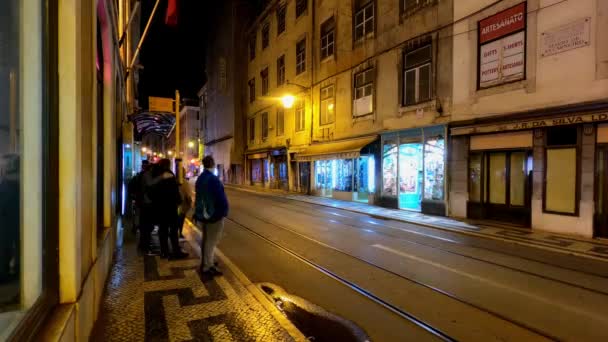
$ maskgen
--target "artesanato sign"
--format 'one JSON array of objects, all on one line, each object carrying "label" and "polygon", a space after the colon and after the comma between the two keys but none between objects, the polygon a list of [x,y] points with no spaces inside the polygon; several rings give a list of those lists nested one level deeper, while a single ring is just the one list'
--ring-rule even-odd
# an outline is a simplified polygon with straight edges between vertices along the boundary
[{"label": "artesanato sign", "polygon": [[480,45],[479,54],[479,87],[484,88],[511,81],[523,79],[525,67],[525,46],[526,4],[522,3],[513,7],[482,20],[479,23],[479,41]]},{"label": "artesanato sign", "polygon": [[541,36],[541,56],[544,57],[553,55],[577,48],[588,46],[590,43],[590,18],[584,18],[576,21],[542,33]]},{"label": "artesanato sign", "polygon": [[601,122],[608,121],[608,113],[596,113],[594,114],[589,114],[560,117],[529,120],[500,124],[476,126],[455,127],[451,129],[451,135],[462,135],[482,133],[488,133],[504,131],[511,131],[556,126],[590,123]]}]

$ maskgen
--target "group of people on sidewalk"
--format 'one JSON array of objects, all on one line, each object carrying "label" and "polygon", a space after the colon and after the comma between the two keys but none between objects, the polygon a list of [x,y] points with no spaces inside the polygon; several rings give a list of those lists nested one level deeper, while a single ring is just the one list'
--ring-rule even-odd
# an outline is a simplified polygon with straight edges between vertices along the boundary
[{"label": "group of people on sidewalk", "polygon": [[[162,159],[155,164],[151,164],[147,161],[142,161],[142,170],[129,182],[129,192],[134,204],[134,230],[139,230],[139,249],[149,255],[155,255],[151,245],[151,234],[157,226],[160,246],[160,256],[164,258],[177,259],[182,259],[189,256],[181,248],[179,241],[186,218],[192,208],[192,194],[188,181],[181,181],[171,170],[171,161],[167,159]],[[221,238],[224,224],[224,219],[228,213],[228,203],[222,183],[214,173],[215,163],[210,155],[203,159],[204,172],[197,179],[195,188],[196,192],[194,211],[192,215],[193,221],[200,227],[203,232],[201,271],[203,275],[214,276],[222,274],[215,260],[215,249]]]}]

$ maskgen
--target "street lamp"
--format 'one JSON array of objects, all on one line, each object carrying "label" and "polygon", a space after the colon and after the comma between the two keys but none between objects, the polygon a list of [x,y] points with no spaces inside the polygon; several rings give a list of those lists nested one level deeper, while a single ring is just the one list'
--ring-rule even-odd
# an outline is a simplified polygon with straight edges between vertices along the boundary
[{"label": "street lamp", "polygon": [[147,152],[147,148],[146,147],[142,147],[141,149],[142,153],[146,153]]},{"label": "street lamp", "polygon": [[188,143],[188,147],[191,148],[191,149],[195,147],[195,143],[193,141],[189,141]]},{"label": "street lamp", "polygon": [[169,156],[172,156],[173,155],[173,151],[170,150],[167,152]]},{"label": "street lamp", "polygon": [[284,107],[285,108],[287,109],[292,108],[295,101],[295,97],[293,95],[287,94],[281,98],[281,101]]}]

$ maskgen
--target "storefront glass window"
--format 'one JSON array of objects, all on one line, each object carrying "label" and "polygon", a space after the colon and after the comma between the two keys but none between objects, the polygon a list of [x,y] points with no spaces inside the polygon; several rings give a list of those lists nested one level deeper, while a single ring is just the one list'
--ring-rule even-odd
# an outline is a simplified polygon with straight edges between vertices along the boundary
[{"label": "storefront glass window", "polygon": [[576,179],[577,157],[576,148],[558,148],[554,149],[547,149],[546,180],[545,210],[553,212],[572,214],[576,213]]},{"label": "storefront glass window", "polygon": [[252,182],[257,183],[263,182],[262,181],[261,160],[259,159],[253,159],[251,163],[252,167],[251,174]]},{"label": "storefront glass window", "polygon": [[336,180],[334,188],[337,191],[352,192],[353,180],[353,159],[347,159],[343,160],[335,160],[336,172]]},{"label": "storefront glass window", "polygon": [[427,138],[425,142],[424,153],[424,172],[425,176],[424,181],[424,200],[444,200],[444,166],[445,140],[442,135],[430,138]]},{"label": "storefront glass window", "polygon": [[481,202],[482,186],[482,153],[470,154],[469,165],[469,200],[473,202]]},{"label": "storefront glass window", "polygon": [[45,246],[45,227],[43,218],[44,190],[43,118],[43,92],[42,20],[41,5],[35,1],[13,0],[2,0],[0,4],[0,116],[0,340],[6,339],[25,312],[30,309],[43,293],[46,281],[42,258]]},{"label": "storefront glass window", "polygon": [[488,177],[489,183],[489,202],[493,204],[506,204],[506,153],[491,153],[489,159],[489,173]]},{"label": "storefront glass window", "polygon": [[383,172],[383,181],[382,194],[389,196],[397,196],[397,174],[398,152],[398,146],[395,140],[385,140],[383,147],[383,158],[382,162]]},{"label": "storefront glass window", "polygon": [[527,154],[524,152],[511,152],[510,167],[510,204],[517,206],[525,206],[526,175]]}]

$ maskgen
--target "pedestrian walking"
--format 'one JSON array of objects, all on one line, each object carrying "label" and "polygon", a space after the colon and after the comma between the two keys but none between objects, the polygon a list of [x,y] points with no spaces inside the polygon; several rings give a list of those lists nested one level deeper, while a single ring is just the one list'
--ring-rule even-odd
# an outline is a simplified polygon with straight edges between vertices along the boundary
[{"label": "pedestrian walking", "polygon": [[154,254],[151,247],[151,235],[156,223],[156,217],[153,202],[153,195],[152,191],[155,183],[155,178],[159,173],[159,166],[156,164],[149,164],[146,170],[142,173],[140,186],[142,195],[140,210],[140,214],[139,231],[140,235],[139,244],[139,249],[144,253],[150,255]]},{"label": "pedestrian walking", "polygon": [[[192,208],[192,190],[190,184],[188,180],[184,179],[179,186],[181,201],[179,208],[177,224],[179,236],[180,238],[184,238],[183,233],[183,226],[185,222],[185,219],[189,212]],[[185,174],[185,169],[182,169],[184,174]]]},{"label": "pedestrian walking", "polygon": [[200,268],[203,275],[214,276],[223,274],[217,267],[215,260],[215,249],[221,238],[224,226],[224,218],[227,216],[229,208],[223,185],[217,176],[213,172],[215,165],[214,159],[210,156],[206,156],[203,160],[204,171],[198,178],[195,185],[196,195],[194,220],[202,223],[203,231],[203,235],[202,258]]},{"label": "pedestrian walking", "polygon": [[[171,170],[171,161],[168,159],[163,159],[158,162],[158,167],[154,175],[151,192],[152,196],[152,204],[159,228],[158,233],[161,251],[161,257],[176,259],[182,259],[189,255],[183,252],[179,244],[177,221],[178,217],[178,207],[181,201],[177,179]],[[170,241],[171,253],[169,250],[169,240]]]}]

